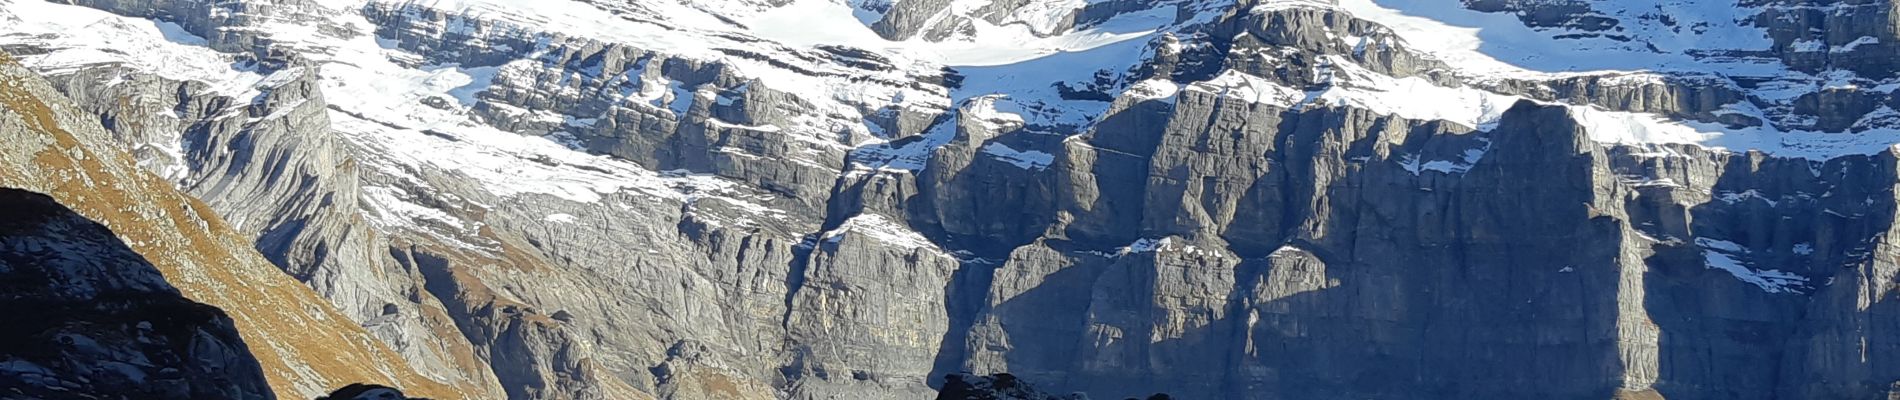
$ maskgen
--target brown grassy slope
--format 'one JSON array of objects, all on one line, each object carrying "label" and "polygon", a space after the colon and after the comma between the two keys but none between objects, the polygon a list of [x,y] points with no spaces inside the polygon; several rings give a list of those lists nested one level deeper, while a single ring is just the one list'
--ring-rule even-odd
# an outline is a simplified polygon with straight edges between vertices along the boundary
[{"label": "brown grassy slope", "polygon": [[81,114],[39,77],[0,53],[0,185],[46,193],[90,218],[105,224],[130,246],[157,266],[170,282],[191,299],[224,309],[236,322],[240,332],[265,371],[272,389],[283,399],[310,398],[327,390],[356,382],[386,383],[416,395],[442,399],[465,398],[469,390],[447,386],[415,373],[403,359],[331,307],[329,303],[272,265],[206,206],[136,166],[130,157],[110,146],[105,133],[92,118]]}]

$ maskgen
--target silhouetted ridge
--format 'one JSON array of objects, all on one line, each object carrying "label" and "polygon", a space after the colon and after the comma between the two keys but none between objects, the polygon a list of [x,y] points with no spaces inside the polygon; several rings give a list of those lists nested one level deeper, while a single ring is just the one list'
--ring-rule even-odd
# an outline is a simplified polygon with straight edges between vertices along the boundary
[{"label": "silhouetted ridge", "polygon": [[39,193],[0,187],[0,314],[8,317],[0,329],[0,398],[57,399],[61,398],[144,399],[265,399],[274,398],[255,360],[229,318],[220,309],[183,298],[150,263],[119,240],[110,230]]}]

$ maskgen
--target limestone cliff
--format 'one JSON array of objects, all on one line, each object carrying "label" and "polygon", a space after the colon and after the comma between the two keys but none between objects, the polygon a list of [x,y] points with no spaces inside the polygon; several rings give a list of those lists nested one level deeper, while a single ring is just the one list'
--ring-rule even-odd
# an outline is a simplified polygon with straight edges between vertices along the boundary
[{"label": "limestone cliff", "polygon": [[235,232],[203,203],[178,191],[165,181],[139,167],[112,142],[95,117],[81,112],[36,74],[4,57],[0,59],[0,138],[9,145],[0,150],[0,186],[41,192],[106,227],[158,270],[186,298],[216,307],[228,314],[261,366],[271,389],[283,396],[315,395],[334,386],[367,380],[399,382],[417,392],[448,398],[459,397],[457,389],[421,378],[402,360],[304,286],[284,274],[249,246],[249,241]]},{"label": "limestone cliff", "polygon": [[1879,332],[1900,320],[1893,307],[1894,254],[1900,78],[1891,75],[1894,7],[1884,1],[1144,0],[651,0],[236,1],[88,0],[0,3],[0,45],[80,102],[62,122],[99,121],[86,143],[115,143],[232,222],[234,237],[343,311],[335,325],[360,325],[431,378],[493,398],[929,398],[947,373],[1011,374],[1048,391],[1114,398],[1165,392],[1185,398],[1277,399],[1544,398],[1875,398],[1899,380],[1900,343]]}]

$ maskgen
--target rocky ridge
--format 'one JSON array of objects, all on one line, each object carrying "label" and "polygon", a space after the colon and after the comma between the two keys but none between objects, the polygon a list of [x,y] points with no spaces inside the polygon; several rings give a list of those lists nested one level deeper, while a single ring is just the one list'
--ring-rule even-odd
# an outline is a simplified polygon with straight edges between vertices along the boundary
[{"label": "rocky ridge", "polygon": [[[1860,22],[1889,18],[1887,9],[1848,1],[1824,5],[1679,3],[1473,1],[1419,5],[1366,1],[899,1],[562,2],[529,9],[508,1],[239,2],[205,11],[188,2],[80,2],[119,15],[97,21],[176,23],[123,31],[206,66],[259,76],[224,93],[235,112],[186,113],[182,125],[225,125],[185,144],[248,143],[310,178],[261,193],[242,189],[273,175],[241,160],[190,163],[170,177],[202,198],[230,196],[223,215],[311,215],[312,224],[250,223],[256,246],[431,374],[516,398],[923,398],[944,371],[1008,372],[1040,385],[1113,398],[1161,389],[1188,398],[1680,397],[1685,398],[1870,397],[1889,388],[1894,347],[1869,330],[1890,320],[1886,290],[1895,272],[1885,242],[1895,211],[1890,82],[1870,45],[1900,40]],[[105,120],[162,114],[171,104],[129,101],[193,81],[230,88],[231,77],[188,75],[122,58],[65,58],[97,46],[23,28],[0,40]],[[865,27],[849,37],[798,36],[761,11]],[[194,132],[163,122],[109,127],[128,148]],[[1000,33],[1030,45],[964,54],[959,46]],[[318,245],[351,261],[307,259]],[[17,21],[45,18],[14,2]]]},{"label": "rocky ridge", "polygon": [[400,358],[331,308],[324,300],[274,267],[205,204],[176,190],[171,184],[138,167],[133,158],[121,151],[95,115],[83,112],[33,72],[6,58],[0,58],[0,117],[0,134],[8,144],[0,155],[5,174],[0,174],[0,186],[44,193],[83,216],[104,226],[152,265],[187,299],[219,308],[226,312],[261,367],[272,392],[290,396],[315,395],[336,384],[369,380],[396,382],[439,397],[460,397],[454,388],[417,376]]}]

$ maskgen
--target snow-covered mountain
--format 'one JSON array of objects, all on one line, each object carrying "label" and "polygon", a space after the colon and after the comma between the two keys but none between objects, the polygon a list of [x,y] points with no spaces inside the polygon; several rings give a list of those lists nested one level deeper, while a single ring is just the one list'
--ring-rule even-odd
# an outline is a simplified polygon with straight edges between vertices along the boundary
[{"label": "snow-covered mountain", "polygon": [[[1186,398],[1538,398],[1660,395],[1673,398],[1858,398],[1884,394],[1899,377],[1900,343],[1876,332],[1900,320],[1887,291],[1898,270],[1887,235],[1900,211],[1893,147],[1900,139],[1897,15],[1888,1],[1250,0],[0,0],[0,48],[53,83],[144,168],[205,202],[276,266],[309,286],[425,376],[474,398],[925,398],[947,373],[1009,373],[1050,391],[1109,398],[1165,392]],[[314,396],[329,388],[273,386],[280,396]]]}]

